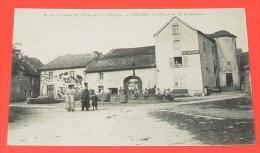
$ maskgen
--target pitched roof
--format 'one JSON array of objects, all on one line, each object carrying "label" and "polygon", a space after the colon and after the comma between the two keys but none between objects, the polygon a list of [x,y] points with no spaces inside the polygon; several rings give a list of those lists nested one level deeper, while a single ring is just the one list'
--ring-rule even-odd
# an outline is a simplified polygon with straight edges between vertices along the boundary
[{"label": "pitched roof", "polygon": [[85,66],[96,58],[96,54],[94,53],[89,53],[87,54],[75,54],[71,55],[69,54],[61,56],[58,57],[53,60],[43,67],[42,66],[41,70],[50,70],[57,69],[74,68],[78,68],[85,67]]},{"label": "pitched roof", "polygon": [[44,66],[44,65],[39,59],[30,57],[27,57],[26,60],[35,70],[38,70]]},{"label": "pitched roof", "polygon": [[29,75],[39,75],[38,69],[42,67],[43,66],[45,65],[42,63],[41,62],[39,59],[35,58],[33,58],[25,57],[25,58],[21,63],[24,74]]},{"label": "pitched roof", "polygon": [[155,62],[155,46],[146,46],[148,47],[128,48],[124,48],[116,49],[112,50],[100,60],[92,64],[87,66],[85,72],[97,72],[121,70],[125,70],[132,69],[132,65],[134,61],[135,63],[135,68],[147,68],[156,67]]},{"label": "pitched roof", "polygon": [[237,36],[234,35],[229,32],[224,30],[219,30],[221,31],[218,31],[212,34],[206,34],[207,36],[211,38],[226,37],[232,37],[236,38]]},{"label": "pitched roof", "polygon": [[158,35],[162,30],[170,24],[173,20],[174,19],[176,18],[177,19],[186,26],[191,29],[198,32],[199,33],[203,35],[212,41],[216,41],[210,37],[206,34],[205,35],[202,31],[198,30],[187,23],[181,19],[176,16],[175,16],[171,18],[170,21],[167,22],[159,31],[154,34],[154,36]]},{"label": "pitched roof", "polygon": [[187,23],[176,16],[175,16],[171,18],[170,21],[167,22],[159,31],[154,34],[154,36],[158,35],[162,30],[170,24],[173,20],[174,19],[176,18],[177,19],[182,23],[188,27],[193,30],[197,31],[199,31]]}]

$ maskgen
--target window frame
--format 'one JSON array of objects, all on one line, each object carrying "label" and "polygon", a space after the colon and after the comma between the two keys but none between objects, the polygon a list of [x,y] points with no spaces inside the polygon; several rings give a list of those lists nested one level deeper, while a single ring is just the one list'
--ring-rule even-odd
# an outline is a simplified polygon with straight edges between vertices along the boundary
[{"label": "window frame", "polygon": [[206,42],[203,41],[203,52],[206,52]]},{"label": "window frame", "polygon": [[103,85],[99,85],[98,88],[98,92],[100,93],[102,89],[104,92],[104,86]]},{"label": "window frame", "polygon": [[69,78],[75,78],[75,71],[69,71]]},{"label": "window frame", "polygon": [[103,72],[99,72],[99,80],[104,80],[104,73]]},{"label": "window frame", "polygon": [[[179,68],[188,67],[188,56],[177,56],[175,57],[169,57],[169,67],[172,68]],[[181,58],[181,65],[177,65],[175,64],[176,62],[175,63],[175,58]]]},{"label": "window frame", "polygon": [[[176,56],[178,57],[173,57],[174,65],[175,68],[178,68],[183,67],[183,57],[181,56]],[[178,63],[177,58],[181,60],[181,64],[177,63],[177,61]]]},{"label": "window frame", "polygon": [[24,97],[27,98],[27,94],[28,96],[27,91],[27,90],[24,90]]},{"label": "window frame", "polygon": [[31,85],[35,84],[34,83],[34,77],[30,76],[29,78],[29,82],[27,82]]},{"label": "window frame", "polygon": [[[173,81],[173,86],[177,88],[181,88],[184,87],[184,81],[183,76],[174,76]],[[177,86],[176,84],[177,82]]]},{"label": "window frame", "polygon": [[49,73],[48,77],[49,81],[53,81],[53,72],[49,72]]},{"label": "window frame", "polygon": [[180,34],[179,33],[179,25],[174,25],[172,26],[173,34],[174,35]]}]

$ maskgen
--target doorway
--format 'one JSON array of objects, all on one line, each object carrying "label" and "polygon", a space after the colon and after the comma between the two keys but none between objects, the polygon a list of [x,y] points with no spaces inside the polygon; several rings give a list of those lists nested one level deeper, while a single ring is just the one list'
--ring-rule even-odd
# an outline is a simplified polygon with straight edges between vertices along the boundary
[{"label": "doorway", "polygon": [[[130,89],[131,91],[131,86],[130,88],[131,84],[129,83],[130,79],[134,78],[131,76],[127,77],[126,77],[123,82],[124,86],[123,88],[129,91]],[[135,77],[138,81],[137,85],[139,93],[142,93],[142,82],[140,78],[139,77]]]},{"label": "doorway", "polygon": [[49,98],[54,98],[54,85],[47,85],[47,93]]},{"label": "doorway", "polygon": [[233,86],[233,80],[232,73],[226,73],[226,86],[229,87]]}]

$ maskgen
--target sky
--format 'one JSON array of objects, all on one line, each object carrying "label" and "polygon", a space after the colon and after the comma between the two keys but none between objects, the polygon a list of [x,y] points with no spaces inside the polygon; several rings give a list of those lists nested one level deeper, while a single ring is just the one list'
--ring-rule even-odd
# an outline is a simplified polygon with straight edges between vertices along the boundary
[{"label": "sky", "polygon": [[149,46],[155,45],[155,41],[154,34],[158,31],[175,15],[198,30],[206,34],[210,34],[220,30],[225,30],[237,36],[237,47],[242,49],[244,52],[248,52],[248,44],[246,24],[245,11],[243,8],[229,9],[28,9],[19,8],[15,9],[13,39],[13,44],[20,43],[23,45],[16,47],[21,49],[24,55],[37,58],[43,63],[46,64],[57,57],[62,55],[71,54],[78,54],[91,53],[97,51],[107,54],[110,50],[118,48],[129,48]]}]

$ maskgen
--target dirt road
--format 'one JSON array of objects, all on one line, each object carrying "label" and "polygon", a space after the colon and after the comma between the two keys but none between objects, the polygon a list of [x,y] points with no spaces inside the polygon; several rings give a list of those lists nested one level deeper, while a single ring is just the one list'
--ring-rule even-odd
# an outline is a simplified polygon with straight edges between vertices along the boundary
[{"label": "dirt road", "polygon": [[167,145],[165,146],[174,145],[198,145],[202,144],[201,142],[193,139],[193,135],[187,131],[178,129],[175,125],[162,121],[151,116],[150,113],[156,110],[162,110],[172,104],[153,104],[137,105],[123,104],[121,105],[112,107],[108,106],[101,107],[96,111],[86,111],[82,112],[79,107],[75,112],[67,112],[65,109],[57,107],[35,108],[17,108],[21,109],[19,115],[19,109],[16,113],[16,117],[15,121],[9,123],[8,145],[41,145],[50,146],[57,145],[90,146],[122,146],[143,145],[147,146],[152,145]]},{"label": "dirt road", "polygon": [[[225,109],[229,106],[222,106],[227,102],[224,97],[212,98],[212,100],[218,100],[222,99],[220,103],[216,101],[220,106],[213,104],[206,100],[190,102],[148,103],[137,103],[117,104],[113,105],[107,104],[100,104],[98,111],[87,111],[81,112],[80,103],[77,103],[76,112],[67,112],[63,107],[63,103],[48,105],[16,105],[10,106],[12,114],[10,119],[8,137],[8,145],[23,145],[66,146],[158,146],[204,145],[217,144],[248,143],[254,143],[252,123],[253,113],[251,106],[248,108],[244,106],[239,109]],[[204,139],[208,133],[198,132],[193,132],[200,129],[202,125],[206,127],[201,129],[208,129],[212,137],[207,137],[206,142]],[[226,141],[226,136],[223,140],[219,140],[218,136],[224,136],[230,134],[226,132],[233,130],[230,141]],[[241,128],[236,125],[246,125],[251,130],[251,137],[245,138],[243,134],[247,134],[248,128]],[[214,128],[220,126],[219,121],[223,121],[223,131]],[[230,126],[228,122],[224,121],[225,118],[230,119],[235,126]],[[233,141],[240,132],[239,141]],[[235,95],[231,98],[236,98],[241,97],[241,95]],[[199,117],[198,126],[194,122]],[[234,133],[233,127],[240,131]],[[245,119],[246,121],[236,121],[239,119]],[[208,142],[212,139],[216,139],[216,141]],[[213,135],[211,130],[217,134]],[[224,128],[230,129],[228,131]],[[217,132],[223,132],[220,134]]]}]

